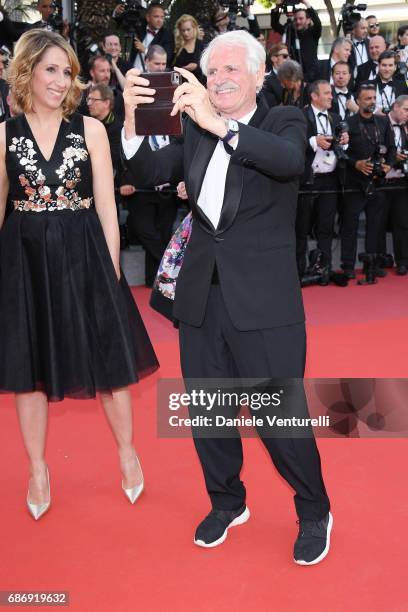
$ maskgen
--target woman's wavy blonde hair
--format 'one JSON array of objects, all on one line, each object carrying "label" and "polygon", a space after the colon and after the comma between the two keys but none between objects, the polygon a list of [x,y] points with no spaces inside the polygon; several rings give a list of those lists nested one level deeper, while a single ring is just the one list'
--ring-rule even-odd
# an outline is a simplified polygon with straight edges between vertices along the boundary
[{"label": "woman's wavy blonde hair", "polygon": [[180,31],[180,26],[187,21],[191,21],[194,31],[195,29],[196,39],[197,40],[199,33],[199,25],[196,19],[192,15],[186,14],[182,14],[176,22],[174,30],[175,44],[175,57],[177,57],[183,48],[184,42],[183,38]]},{"label": "woman's wavy blonde hair", "polygon": [[64,118],[72,114],[79,105],[82,91],[86,86],[79,80],[80,66],[77,56],[67,41],[60,35],[51,31],[40,29],[33,29],[23,34],[19,39],[15,47],[14,55],[9,67],[7,77],[13,97],[13,104],[16,113],[26,113],[31,111],[33,105],[31,84],[35,67],[41,60],[46,50],[53,47],[59,48],[66,53],[71,69],[71,86],[61,106]]}]

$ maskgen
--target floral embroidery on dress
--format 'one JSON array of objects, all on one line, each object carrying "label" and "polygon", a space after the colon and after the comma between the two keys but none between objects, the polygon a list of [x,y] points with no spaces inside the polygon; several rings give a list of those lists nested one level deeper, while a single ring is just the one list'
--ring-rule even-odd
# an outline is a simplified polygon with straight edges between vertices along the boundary
[{"label": "floral embroidery on dress", "polygon": [[25,137],[13,137],[8,150],[16,154],[20,165],[24,167],[24,172],[19,175],[19,181],[24,190],[27,200],[13,200],[14,209],[22,211],[31,211],[40,212],[46,210],[50,211],[67,209],[76,210],[90,207],[93,201],[92,197],[82,198],[75,189],[81,178],[81,170],[74,164],[79,161],[87,161],[89,152],[81,146],[84,142],[84,138],[78,134],[71,133],[66,136],[73,143],[62,151],[63,162],[56,172],[62,183],[55,191],[56,199],[52,197],[51,189],[44,184],[46,179],[41,168],[37,168],[38,160],[33,141]]}]

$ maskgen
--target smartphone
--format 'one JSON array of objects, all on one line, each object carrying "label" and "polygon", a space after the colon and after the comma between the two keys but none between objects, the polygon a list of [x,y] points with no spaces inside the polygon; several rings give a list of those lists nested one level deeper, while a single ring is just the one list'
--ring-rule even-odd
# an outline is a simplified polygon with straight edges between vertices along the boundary
[{"label": "smartphone", "polygon": [[182,133],[181,114],[177,113],[174,117],[169,115],[173,107],[173,95],[175,90],[182,82],[182,78],[180,74],[174,71],[164,72],[142,73],[140,76],[149,80],[149,87],[156,90],[153,103],[147,104],[141,104],[135,111],[136,133],[141,136],[158,135],[180,136]]}]

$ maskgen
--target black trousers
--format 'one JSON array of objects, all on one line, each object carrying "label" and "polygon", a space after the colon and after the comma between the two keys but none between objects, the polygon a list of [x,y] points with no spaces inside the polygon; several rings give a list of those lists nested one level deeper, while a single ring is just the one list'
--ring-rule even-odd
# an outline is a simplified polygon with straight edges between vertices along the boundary
[{"label": "black trousers", "polygon": [[145,281],[147,286],[151,286],[155,278],[159,264],[172,234],[172,229],[177,210],[177,199],[176,195],[172,193],[151,192],[147,193],[137,192],[128,200],[128,207],[129,213],[127,221],[129,229],[132,234],[136,235],[146,252],[145,259]]},{"label": "black trousers", "polygon": [[[338,194],[324,193],[324,191],[330,191],[339,189],[339,183],[336,171],[328,174],[316,174],[314,177],[314,183],[310,187],[311,190],[322,191],[323,193],[316,195],[303,195],[299,197],[296,218],[296,237],[297,263],[300,276],[305,272],[306,266],[307,245],[308,237],[313,226],[317,241],[317,247],[326,255],[329,266],[331,262],[332,243],[337,206]],[[308,188],[302,185],[302,191]]]},{"label": "black trousers", "polygon": [[397,266],[408,266],[408,180],[404,178],[387,181],[387,184],[405,188],[393,191],[387,192],[387,197],[390,203],[390,212],[394,252],[395,259]]},{"label": "black trousers", "polygon": [[[204,322],[201,327],[193,327],[180,322],[179,330],[182,373],[184,378],[303,378],[305,362],[306,340],[304,324],[252,331],[239,331],[233,326],[225,306],[220,285],[211,285]],[[264,437],[262,440],[276,468],[296,492],[294,498],[297,513],[299,517],[319,520],[326,515],[330,507],[321,472],[320,458],[314,437],[302,438],[280,438]],[[240,479],[243,457],[241,438],[237,429],[235,438],[194,438],[195,446],[203,469],[206,486],[214,509],[237,509],[245,503],[246,493],[244,485]]]},{"label": "black trousers", "polygon": [[368,253],[382,253],[384,247],[383,240],[386,224],[388,205],[387,196],[386,192],[376,191],[371,195],[367,195],[360,186],[355,184],[346,186],[359,189],[357,193],[347,193],[344,202],[341,231],[341,255],[342,267],[345,269],[354,269],[357,252],[358,226],[361,213],[365,210],[366,217],[365,250]]}]

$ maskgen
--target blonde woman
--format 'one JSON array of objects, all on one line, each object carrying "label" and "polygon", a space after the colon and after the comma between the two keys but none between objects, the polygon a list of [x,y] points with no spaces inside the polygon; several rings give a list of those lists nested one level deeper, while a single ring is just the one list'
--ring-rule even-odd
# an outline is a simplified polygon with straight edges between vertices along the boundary
[{"label": "blonde woman", "polygon": [[83,87],[78,79],[79,62],[71,47],[60,35],[46,30],[34,29],[24,34],[17,43],[8,76],[17,116],[0,125],[0,228],[3,223],[6,200],[12,201],[13,209],[1,231],[0,275],[0,391],[15,393],[20,428],[29,460],[30,476],[26,506],[37,521],[50,507],[50,482],[45,456],[48,409],[48,402],[71,398],[90,398],[99,393],[118,447],[123,490],[133,504],[143,489],[143,476],[132,440],[132,406],[128,385],[159,367],[156,357],[125,280],[121,276],[119,264],[119,235],[113,185],[112,166],[105,128],[99,121],[75,113]]},{"label": "blonde woman", "polygon": [[193,73],[197,78],[202,79],[202,73],[199,66],[200,57],[203,50],[204,46],[199,37],[199,26],[195,18],[189,14],[184,14],[177,20],[174,31],[175,37],[175,53],[174,66],[183,68]]}]

